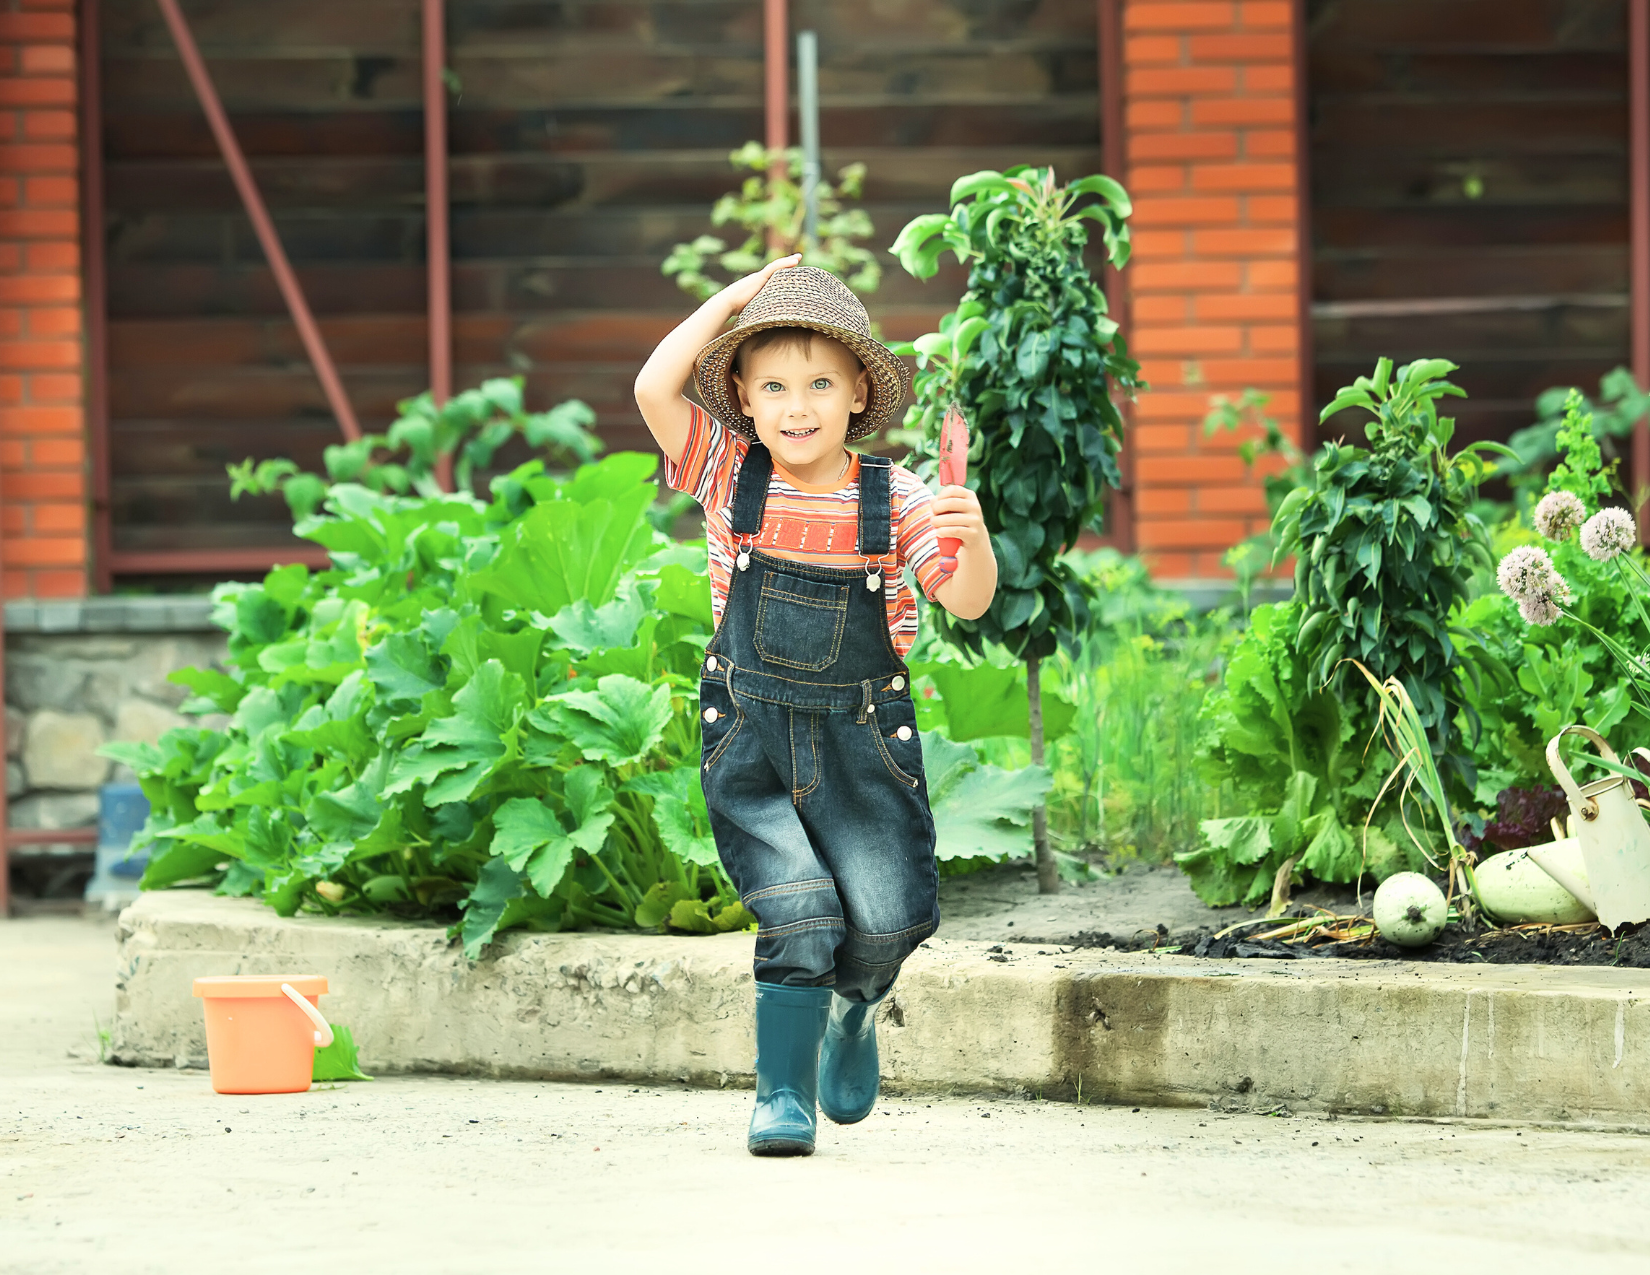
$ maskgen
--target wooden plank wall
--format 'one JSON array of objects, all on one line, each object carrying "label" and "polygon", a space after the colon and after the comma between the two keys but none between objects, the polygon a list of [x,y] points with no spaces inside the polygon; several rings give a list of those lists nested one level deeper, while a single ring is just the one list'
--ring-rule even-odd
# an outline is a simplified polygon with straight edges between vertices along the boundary
[{"label": "wooden plank wall", "polygon": [[[459,85],[450,113],[456,385],[519,371],[536,408],[576,395],[591,403],[610,447],[648,445],[628,388],[649,348],[692,303],[657,271],[671,245],[707,230],[710,202],[736,184],[726,152],[762,132],[761,0],[449,0],[449,61]],[[280,544],[287,535],[276,501],[228,502],[223,464],[247,456],[288,455],[313,468],[337,434],[152,0],[103,0],[115,545],[131,549]],[[184,6],[366,429],[383,428],[400,398],[426,387],[418,0],[187,0]],[[829,170],[856,159],[870,165],[867,205],[884,248],[909,216],[941,208],[951,180],[979,168],[1051,162],[1067,177],[1099,170],[1094,0],[796,0],[791,23],[820,32],[825,160]],[[872,312],[891,338],[923,332],[961,291],[956,267],[925,286],[907,278],[891,260]]]},{"label": "wooden plank wall", "polygon": [[[1533,397],[1548,386],[1576,384],[1594,393],[1600,374],[1629,359],[1626,0],[1310,0],[1309,67],[1317,402],[1371,368],[1377,355],[1447,357],[1463,366],[1456,379],[1471,396],[1455,404],[1459,439],[1502,438],[1533,420]],[[1350,428],[1336,420],[1320,431],[1326,438]]]}]

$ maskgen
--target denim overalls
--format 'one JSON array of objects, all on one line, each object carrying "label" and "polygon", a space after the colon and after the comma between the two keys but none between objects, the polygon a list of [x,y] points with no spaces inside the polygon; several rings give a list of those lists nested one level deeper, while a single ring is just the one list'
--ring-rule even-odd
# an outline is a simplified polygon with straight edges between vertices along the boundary
[{"label": "denim overalls", "polygon": [[904,959],[936,929],[939,920],[935,842],[907,668],[894,650],[887,621],[883,576],[898,565],[891,549],[890,461],[860,457],[858,543],[865,570],[830,568],[776,558],[750,548],[761,529],[773,462],[765,446],[752,443],[742,465],[733,497],[733,529],[739,548],[724,614],[707,650],[701,686],[702,780],[719,855],[747,908],[759,919],[755,972],[757,983],[830,988],[849,1001],[872,1001],[890,987]]}]

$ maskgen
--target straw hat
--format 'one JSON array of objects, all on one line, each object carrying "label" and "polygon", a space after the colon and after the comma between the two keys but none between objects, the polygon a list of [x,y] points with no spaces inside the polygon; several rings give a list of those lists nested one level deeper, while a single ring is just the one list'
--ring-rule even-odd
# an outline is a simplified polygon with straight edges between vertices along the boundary
[{"label": "straw hat", "polygon": [[869,373],[869,396],[865,410],[850,419],[847,440],[864,438],[895,420],[909,385],[908,369],[890,350],[872,337],[868,315],[863,304],[840,279],[820,267],[800,266],[776,270],[740,314],[734,327],[708,343],[695,359],[695,385],[704,404],[716,418],[751,441],[757,438],[752,420],[741,411],[731,376],[739,344],[755,333],[775,327],[802,327],[833,337],[855,353]]}]

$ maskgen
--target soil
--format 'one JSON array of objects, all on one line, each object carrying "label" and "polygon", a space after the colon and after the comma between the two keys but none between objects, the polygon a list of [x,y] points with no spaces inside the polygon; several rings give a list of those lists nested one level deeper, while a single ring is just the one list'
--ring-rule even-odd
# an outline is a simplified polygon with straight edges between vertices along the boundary
[{"label": "soil", "polygon": [[[1264,913],[1238,907],[1209,908],[1196,898],[1183,874],[1171,866],[1130,863],[1090,881],[1065,885],[1053,896],[1037,895],[1035,873],[1020,864],[941,880],[942,937],[1004,943],[1178,953],[1208,959],[1311,959],[1323,957],[1426,962],[1650,967],[1650,923],[1613,935],[1602,927],[1523,927],[1507,930],[1468,930],[1452,925],[1433,943],[1418,949],[1401,948],[1378,937],[1344,943],[1257,940],[1249,936],[1323,908],[1342,915],[1368,915],[1369,892],[1360,897],[1351,887],[1319,886],[1297,892],[1288,913],[1268,927]],[[1223,935],[1230,927],[1252,921],[1257,923]]]}]

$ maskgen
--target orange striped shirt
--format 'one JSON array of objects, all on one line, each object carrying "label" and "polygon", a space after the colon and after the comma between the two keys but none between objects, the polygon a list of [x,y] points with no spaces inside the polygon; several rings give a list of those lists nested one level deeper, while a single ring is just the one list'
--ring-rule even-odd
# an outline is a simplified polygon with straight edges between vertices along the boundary
[{"label": "orange striped shirt", "polygon": [[[762,528],[754,545],[775,557],[836,568],[864,569],[867,559],[857,552],[859,462],[856,454],[840,483],[827,487],[804,484],[774,461]],[[679,463],[666,458],[665,477],[668,486],[693,496],[705,511],[714,617],[719,625],[727,599],[737,548],[732,528],[734,487],[750,443],[693,404],[688,440]],[[932,523],[932,494],[912,472],[894,465],[890,478],[894,552],[881,558],[890,636],[901,659],[910,651],[918,632],[918,607],[903,574],[909,568],[929,599],[948,576],[939,566],[939,547]]]}]

